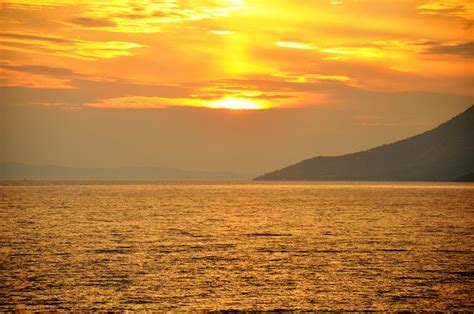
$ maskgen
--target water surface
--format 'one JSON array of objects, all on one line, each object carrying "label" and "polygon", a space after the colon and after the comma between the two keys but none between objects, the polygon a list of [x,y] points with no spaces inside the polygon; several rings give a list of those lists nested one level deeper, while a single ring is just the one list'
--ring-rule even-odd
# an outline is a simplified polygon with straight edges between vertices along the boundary
[{"label": "water surface", "polygon": [[277,309],[312,310],[474,310],[474,185],[411,183],[277,183],[39,183],[3,183],[0,187],[0,309],[155,310],[273,310]]}]

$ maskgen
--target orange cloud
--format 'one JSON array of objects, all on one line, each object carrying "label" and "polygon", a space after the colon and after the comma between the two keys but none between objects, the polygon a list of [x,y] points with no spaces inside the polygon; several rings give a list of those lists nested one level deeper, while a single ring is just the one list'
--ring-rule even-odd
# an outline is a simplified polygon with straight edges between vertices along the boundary
[{"label": "orange cloud", "polygon": [[210,100],[205,100],[193,98],[173,99],[158,97],[127,96],[129,97],[124,97],[104,99],[85,104],[85,107],[115,109],[163,109],[171,107],[184,107],[189,106],[216,109],[245,110],[269,109],[269,103],[265,100],[249,98],[224,97],[220,99]]},{"label": "orange cloud", "polygon": [[75,88],[69,84],[71,84],[70,80],[62,78],[58,78],[36,73],[27,73],[6,68],[0,66],[0,86],[11,86],[34,88],[62,89],[68,89]]},{"label": "orange cloud", "polygon": [[38,9],[42,7],[74,7],[79,8],[78,15],[64,21],[81,27],[105,31],[125,33],[151,33],[160,32],[170,24],[188,21],[197,21],[228,16],[233,11],[237,10],[242,4],[240,0],[209,0],[197,2],[196,3],[176,0],[147,0],[138,2],[129,0],[122,1],[114,0],[102,0],[79,2],[64,0],[34,1],[19,0],[4,0],[4,5],[11,8],[30,9]]},{"label": "orange cloud", "polygon": [[106,99],[99,100],[85,104],[85,107],[101,108],[122,109],[153,109],[166,108],[170,106],[176,105],[176,103],[172,100],[160,97],[152,97],[132,96],[127,97],[122,97]]},{"label": "orange cloud", "polygon": [[474,2],[467,0],[436,0],[434,1],[429,1],[426,3],[418,6],[418,10],[419,10],[421,14],[432,15],[443,15],[447,16],[460,18],[472,21],[474,20]]},{"label": "orange cloud", "polygon": [[283,41],[278,41],[280,42],[276,42],[275,45],[280,47],[298,49],[309,49],[307,50],[315,49],[319,49],[312,44],[310,44],[297,42]]},{"label": "orange cloud", "polygon": [[[270,107],[292,107],[330,103],[343,89],[356,88],[371,91],[446,93],[472,95],[472,35],[462,25],[472,12],[472,5],[464,1],[426,1],[414,3],[407,1],[356,1],[220,0],[205,0],[189,1],[167,0],[122,1],[116,0],[81,1],[59,0],[3,0],[1,18],[7,22],[0,33],[0,48],[4,62],[24,66],[20,68],[4,67],[0,84],[14,91],[26,91],[32,103],[59,103],[103,107],[161,108],[165,106],[203,106],[224,100],[227,106],[253,107],[245,102],[263,102]],[[62,89],[61,93],[52,95],[51,88]],[[70,73],[54,72],[66,68]]]},{"label": "orange cloud", "polygon": [[119,41],[107,41],[103,42],[95,41],[90,41],[78,39],[68,39],[54,35],[31,33],[7,32],[0,32],[0,48],[31,53],[40,53],[57,56],[87,60],[108,59],[123,56],[128,56],[132,55],[131,49],[140,48],[145,46],[139,44]]}]

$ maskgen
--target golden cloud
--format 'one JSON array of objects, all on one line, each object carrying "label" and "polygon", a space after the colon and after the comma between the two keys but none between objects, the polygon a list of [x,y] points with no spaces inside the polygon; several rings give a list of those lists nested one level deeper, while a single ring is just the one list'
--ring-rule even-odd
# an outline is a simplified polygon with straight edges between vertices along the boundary
[{"label": "golden cloud", "polygon": [[193,98],[170,99],[159,97],[127,96],[123,97],[104,99],[86,104],[85,107],[112,109],[163,109],[173,107],[187,107],[187,106],[208,108],[213,109],[248,110],[268,109],[270,106],[266,100],[256,99],[249,97],[245,98],[231,97],[225,97],[213,100],[205,100]]},{"label": "golden cloud", "polygon": [[296,49],[306,49],[308,50],[317,49],[319,48],[310,43],[293,42],[289,41],[278,41],[280,42],[276,42],[275,45],[280,47]]},{"label": "golden cloud", "polygon": [[70,85],[70,80],[62,78],[52,77],[47,75],[43,75],[38,73],[27,73],[10,69],[4,67],[0,67],[0,86],[9,86],[35,88],[62,89],[67,89],[76,88]]},{"label": "golden cloud", "polygon": [[196,2],[173,0],[145,0],[141,1],[123,0],[106,0],[84,1],[79,2],[67,0],[32,1],[22,0],[3,0],[4,6],[20,9],[32,9],[62,7],[76,7],[78,12],[76,16],[63,21],[81,27],[91,29],[114,32],[131,33],[150,33],[161,32],[167,25],[187,21],[195,21],[218,18],[227,16],[232,12],[239,9],[242,4],[241,0],[208,0]]},{"label": "golden cloud", "polygon": [[136,43],[117,41],[106,41],[102,42],[96,41],[90,41],[79,39],[68,39],[54,35],[30,33],[10,32],[0,32],[0,48],[31,53],[41,53],[50,55],[87,60],[108,59],[123,56],[128,56],[132,55],[131,49],[140,48],[145,46]]},{"label": "golden cloud", "polygon": [[418,6],[418,10],[419,10],[421,14],[434,15],[442,15],[460,18],[472,21],[474,20],[474,2],[469,0],[445,0],[441,1],[439,0],[435,0]]}]

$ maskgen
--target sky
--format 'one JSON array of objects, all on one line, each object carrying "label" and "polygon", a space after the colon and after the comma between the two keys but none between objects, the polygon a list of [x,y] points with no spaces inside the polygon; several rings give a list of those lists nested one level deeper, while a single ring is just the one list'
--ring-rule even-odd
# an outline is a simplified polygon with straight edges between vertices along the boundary
[{"label": "sky", "polygon": [[474,103],[474,62],[474,1],[448,0],[270,0],[204,0],[188,1],[166,0],[29,1],[1,0],[0,5],[0,129],[1,161],[81,167],[153,166],[212,171],[228,171],[253,176],[314,156],[344,154],[412,136],[434,127],[464,110]]}]

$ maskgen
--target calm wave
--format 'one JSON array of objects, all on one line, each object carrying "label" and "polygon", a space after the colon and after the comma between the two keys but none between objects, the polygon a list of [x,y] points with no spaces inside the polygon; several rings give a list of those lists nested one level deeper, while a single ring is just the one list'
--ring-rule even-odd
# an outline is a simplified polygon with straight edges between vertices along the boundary
[{"label": "calm wave", "polygon": [[248,183],[142,183],[138,184],[110,183],[3,183],[0,187],[0,235],[1,243],[0,310],[18,309],[137,310],[276,310],[457,310],[474,311],[474,185],[450,184],[265,183],[258,184]]}]

